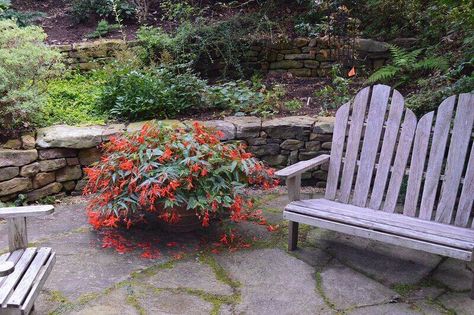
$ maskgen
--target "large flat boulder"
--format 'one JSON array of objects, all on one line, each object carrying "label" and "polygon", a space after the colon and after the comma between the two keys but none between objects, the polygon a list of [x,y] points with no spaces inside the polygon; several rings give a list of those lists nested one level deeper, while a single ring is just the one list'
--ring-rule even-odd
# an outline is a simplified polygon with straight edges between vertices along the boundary
[{"label": "large flat boulder", "polygon": [[308,116],[291,116],[287,117],[278,118],[262,122],[262,128],[269,136],[273,138],[284,139],[302,139],[304,135],[309,134],[310,130],[314,123],[315,123],[316,119]]},{"label": "large flat boulder", "polygon": [[236,131],[236,138],[239,139],[254,138],[260,136],[261,126],[261,119],[257,117],[249,116],[233,116],[229,117],[226,117],[224,120],[231,123],[235,125]]},{"label": "large flat boulder", "polygon": [[102,142],[102,136],[106,128],[102,126],[94,126],[78,127],[63,125],[49,127],[40,129],[37,136],[36,145],[41,148],[68,148],[79,149],[95,147]]}]

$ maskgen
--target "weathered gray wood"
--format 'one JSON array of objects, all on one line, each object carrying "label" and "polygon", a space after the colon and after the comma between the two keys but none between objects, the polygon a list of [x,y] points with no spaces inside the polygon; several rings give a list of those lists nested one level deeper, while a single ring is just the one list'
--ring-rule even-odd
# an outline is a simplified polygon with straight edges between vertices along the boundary
[{"label": "weathered gray wood", "polygon": [[48,261],[46,263],[43,267],[39,274],[37,279],[32,287],[32,288],[20,309],[25,313],[23,314],[28,314],[33,308],[34,302],[39,294],[41,289],[43,286],[55,263],[56,259],[56,254],[53,252],[49,257]]},{"label": "weathered gray wood", "polygon": [[385,200],[383,207],[383,210],[387,212],[394,212],[399,194],[401,185],[404,175],[409,155],[411,150],[416,124],[416,117],[412,111],[407,109],[405,112],[404,122],[403,122],[396,153],[393,169],[389,183]]},{"label": "weathered gray wood", "polygon": [[[471,150],[470,156],[464,179],[464,183],[462,189],[459,201],[456,215],[455,220],[455,225],[463,227],[466,227],[468,224],[469,217],[473,208],[474,194],[474,145],[473,143]],[[474,229],[474,220],[472,226]]]},{"label": "weathered gray wood", "polygon": [[[3,254],[0,259],[3,262],[8,261],[13,263],[16,264],[21,257],[24,251],[25,250],[17,250],[17,251],[10,253]],[[7,277],[5,275],[4,277],[0,277],[0,288],[1,288],[3,283]],[[1,302],[0,305],[1,307]]]},{"label": "weathered gray wood", "polygon": [[6,276],[10,274],[14,271],[14,263],[9,261],[3,261],[5,262],[0,262],[0,277],[2,277]]},{"label": "weathered gray wood", "polygon": [[15,287],[21,279],[35,255],[37,248],[28,248],[24,250],[24,251],[20,259],[15,265],[15,269],[13,273],[6,277],[5,281],[2,284],[0,288],[0,305],[6,308],[6,303],[7,299],[13,291]]},{"label": "weathered gray wood", "polygon": [[[307,215],[312,217],[316,217],[348,224],[372,230],[381,231],[395,235],[411,238],[458,248],[470,251],[474,250],[474,242],[472,239],[468,240],[461,240],[458,238],[452,238],[445,235],[441,235],[430,233],[424,230],[423,226],[416,228],[415,226],[405,227],[399,225],[393,221],[398,218],[394,213],[389,220],[381,220],[380,218],[374,217],[367,219],[363,218],[355,213],[348,211],[341,207],[340,209],[327,206],[322,202],[315,206],[314,204],[309,207],[299,206],[291,203],[285,210]],[[426,220],[416,219],[423,222],[427,227],[429,224]]]},{"label": "weathered gray wood", "polygon": [[404,109],[404,100],[401,94],[396,90],[393,91],[391,104],[384,135],[383,142],[379,159],[379,163],[375,165],[377,171],[374,182],[371,197],[369,204],[369,208],[376,209],[380,209],[385,191],[387,186],[387,180],[394,154],[397,138],[400,128],[401,119]]},{"label": "weathered gray wood", "polygon": [[15,218],[11,218],[7,219],[8,230],[9,250],[12,252],[18,249],[22,249],[28,246],[27,230],[26,221],[26,217],[19,217]]},{"label": "weathered gray wood", "polygon": [[445,180],[442,185],[440,198],[436,212],[436,221],[450,224],[462,173],[465,163],[465,159],[472,131],[474,120],[474,94],[460,94],[456,111],[450,146],[446,163]]},{"label": "weathered gray wood", "polygon": [[337,189],[340,177],[340,173],[344,148],[344,145],[346,137],[346,131],[348,123],[348,117],[349,113],[350,103],[346,103],[338,109],[336,113],[336,117],[333,134],[329,168],[328,173],[326,189],[325,194],[325,198],[331,200],[335,200],[336,196]]},{"label": "weathered gray wood", "polygon": [[419,121],[416,129],[410,166],[407,189],[405,199],[403,214],[414,217],[416,214],[422,180],[423,177],[429,142],[434,112],[430,112],[423,116]]},{"label": "weathered gray wood", "polygon": [[360,237],[368,238],[391,244],[428,252],[467,261],[471,261],[472,251],[463,250],[458,248],[437,244],[415,239],[394,235],[384,232],[372,230],[360,227],[338,222],[317,218],[288,211],[284,211],[283,216],[286,219],[322,228]]},{"label": "weathered gray wood", "polygon": [[411,217],[396,213],[388,213],[381,211],[374,211],[371,209],[358,207],[353,205],[345,204],[323,199],[310,199],[291,203],[287,206],[288,208],[297,207],[323,209],[329,212],[343,214],[347,216],[351,216],[365,220],[389,224],[398,227],[407,228],[415,230],[422,230],[426,233],[429,233],[435,235],[442,235],[451,238],[474,243],[474,230],[448,225],[434,221],[427,221]]},{"label": "weathered gray wood", "polygon": [[426,174],[426,179],[423,186],[423,190],[419,213],[419,218],[426,220],[431,220],[433,210],[437,191],[440,179],[441,171],[445,155],[446,145],[449,133],[456,97],[452,96],[442,102],[437,111],[434,129]]},{"label": "weathered gray wood", "polygon": [[351,122],[349,130],[349,134],[346,148],[345,161],[342,174],[340,194],[338,199],[342,202],[347,203],[351,193],[354,174],[360,143],[366,110],[369,98],[370,88],[368,87],[360,91],[355,97],[352,108],[351,118]]},{"label": "weathered gray wood", "polygon": [[317,166],[328,162],[331,156],[327,154],[322,155],[318,156],[309,160],[299,162],[282,169],[274,173],[276,176],[289,178],[295,176],[300,175],[305,172]]},{"label": "weathered gray wood", "polygon": [[33,260],[26,271],[21,280],[16,287],[14,292],[9,298],[7,302],[7,306],[14,307],[19,307],[28,294],[43,266],[44,266],[52,252],[51,248],[45,248],[47,247],[38,249],[37,253]]},{"label": "weathered gray wood", "polygon": [[362,149],[360,159],[360,164],[357,173],[352,204],[365,207],[372,178],[377,154],[379,147],[382,130],[390,94],[390,87],[383,85],[377,85],[373,87],[369,110],[366,129],[365,130]]},{"label": "weathered gray wood", "polygon": [[30,206],[14,207],[0,208],[0,218],[4,218],[7,219],[9,218],[26,217],[41,216],[53,213],[54,211],[54,206],[50,205],[41,205],[37,206]]},{"label": "weathered gray wood", "polygon": [[[288,190],[288,196],[290,201],[296,201],[300,200],[301,182],[301,175],[299,174],[292,177],[287,178],[286,182]],[[291,222],[290,220],[289,225],[288,250],[291,251],[295,250],[297,247],[298,236],[298,232],[299,226],[297,222]]]},{"label": "weathered gray wood", "polygon": [[289,228],[288,232],[289,236],[288,241],[288,249],[289,251],[293,251],[296,250],[298,241],[298,234],[299,224],[298,222],[290,221],[289,222]]}]

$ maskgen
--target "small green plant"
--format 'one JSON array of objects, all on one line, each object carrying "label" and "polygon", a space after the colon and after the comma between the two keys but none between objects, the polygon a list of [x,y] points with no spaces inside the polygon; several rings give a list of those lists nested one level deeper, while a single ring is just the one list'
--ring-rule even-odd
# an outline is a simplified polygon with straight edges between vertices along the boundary
[{"label": "small green plant", "polygon": [[315,91],[314,96],[321,100],[321,105],[323,110],[334,109],[343,104],[347,102],[350,98],[351,91],[349,86],[350,80],[341,76],[340,73],[340,66],[334,66],[331,71],[332,80],[332,84],[324,86],[321,90]]},{"label": "small green plant", "polygon": [[162,16],[162,20],[174,21],[178,23],[189,20],[191,16],[198,13],[197,7],[193,6],[192,2],[185,0],[174,1],[170,0],[165,0],[160,2],[160,7],[163,13]]},{"label": "small green plant", "polygon": [[292,112],[293,112],[297,111],[303,107],[303,102],[298,99],[294,99],[284,102],[284,108],[289,111]]},{"label": "small green plant", "polygon": [[445,71],[448,67],[448,63],[445,58],[436,56],[434,57],[427,57],[420,60],[420,55],[423,51],[423,49],[419,49],[409,52],[406,50],[398,47],[394,45],[390,45],[389,49],[391,54],[392,60],[391,64],[382,67],[374,72],[367,80],[368,83],[385,82],[394,82],[394,86],[402,85],[414,80],[422,73],[436,71]]},{"label": "small green plant", "polygon": [[94,32],[91,33],[86,36],[89,38],[99,38],[103,37],[107,35],[111,32],[118,29],[120,25],[114,24],[110,24],[105,20],[100,20]]},{"label": "small green plant", "polygon": [[111,18],[115,18],[115,14],[119,15],[121,19],[133,19],[136,15],[136,8],[134,4],[129,1],[125,0],[75,0],[72,6],[72,13],[78,22],[83,22],[88,20],[92,16],[97,16],[106,19]]},{"label": "small green plant", "polygon": [[254,90],[248,81],[231,81],[219,85],[211,86],[208,90],[208,95],[210,102],[214,107],[219,108],[226,109],[230,108],[234,111],[241,112],[249,112],[264,102],[264,94]]}]

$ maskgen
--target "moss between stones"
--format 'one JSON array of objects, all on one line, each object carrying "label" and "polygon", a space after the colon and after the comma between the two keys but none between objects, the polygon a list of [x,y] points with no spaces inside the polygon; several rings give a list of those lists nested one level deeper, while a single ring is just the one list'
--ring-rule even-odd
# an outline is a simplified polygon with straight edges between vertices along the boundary
[{"label": "moss between stones", "polygon": [[332,309],[333,310],[337,311],[334,304],[330,301],[328,297],[326,296],[322,287],[322,277],[320,273],[321,272],[316,272],[315,275],[316,285],[316,289],[315,287],[316,293],[317,293],[321,296],[326,305]]}]

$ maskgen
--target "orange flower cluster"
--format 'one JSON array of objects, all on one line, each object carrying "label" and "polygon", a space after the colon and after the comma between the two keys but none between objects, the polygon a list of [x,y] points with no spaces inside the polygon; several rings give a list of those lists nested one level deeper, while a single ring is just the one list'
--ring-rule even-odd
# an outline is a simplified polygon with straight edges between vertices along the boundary
[{"label": "orange flower cluster", "polygon": [[267,189],[279,184],[273,177],[273,170],[266,167],[245,150],[245,145],[224,144],[219,140],[224,134],[206,128],[198,123],[194,123],[191,130],[182,128],[174,129],[160,125],[156,126],[145,125],[140,132],[119,137],[112,137],[109,142],[103,146],[104,155],[99,163],[85,170],[88,180],[84,193],[98,193],[88,204],[89,221],[94,228],[108,227],[114,228],[122,224],[128,228],[134,224],[143,221],[150,215],[172,224],[181,220],[174,208],[186,206],[199,217],[204,227],[209,226],[212,220],[224,212],[228,213],[232,221],[237,222],[249,219],[249,214],[244,211],[246,204],[243,188],[249,185],[257,185]]}]

